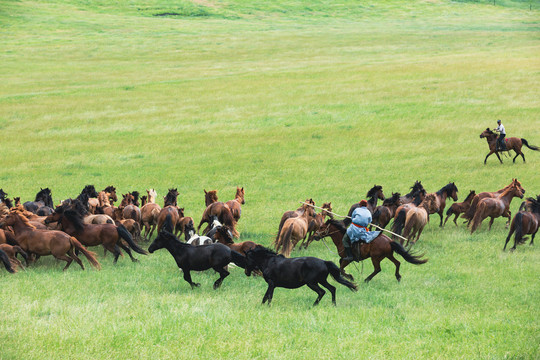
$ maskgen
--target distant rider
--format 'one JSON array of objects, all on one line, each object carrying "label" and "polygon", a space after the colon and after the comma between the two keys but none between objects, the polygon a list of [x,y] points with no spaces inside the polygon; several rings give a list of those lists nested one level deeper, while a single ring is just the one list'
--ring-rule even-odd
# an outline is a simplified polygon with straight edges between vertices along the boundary
[{"label": "distant rider", "polygon": [[495,132],[499,132],[499,137],[497,141],[497,151],[502,151],[506,150],[505,142],[504,138],[505,139],[506,134],[505,129],[501,121],[502,120],[497,120],[498,127],[495,129],[494,130]]},{"label": "distant rider", "polygon": [[368,204],[366,200],[362,200],[359,207],[352,212],[352,222],[343,237],[342,242],[345,248],[346,256],[343,260],[346,261],[351,261],[355,260],[351,248],[351,243],[361,241],[365,243],[369,243],[379,235],[381,231],[368,231],[367,226],[371,223],[372,219],[371,213],[366,207]]}]

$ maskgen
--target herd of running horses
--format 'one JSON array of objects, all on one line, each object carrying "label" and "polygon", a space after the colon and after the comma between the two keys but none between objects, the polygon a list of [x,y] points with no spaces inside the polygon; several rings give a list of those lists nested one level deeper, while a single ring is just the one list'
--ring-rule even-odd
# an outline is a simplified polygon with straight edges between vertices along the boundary
[{"label": "herd of running horses", "polygon": [[[98,193],[93,185],[86,185],[77,197],[64,200],[55,208],[50,188],[41,189],[33,201],[21,203],[20,198],[8,198],[8,194],[0,188],[0,259],[9,273],[25,267],[17,257],[22,257],[27,266],[43,256],[51,255],[66,262],[65,271],[73,261],[85,268],[78,254],[82,253],[94,268],[101,268],[96,254],[86,247],[102,245],[105,252],[112,252],[116,264],[122,250],[134,261],[138,261],[131,253],[148,254],[139,244],[156,236],[147,250],[152,253],[160,249],[167,249],[183,272],[184,278],[193,288],[200,285],[192,281],[190,272],[213,269],[221,275],[214,285],[217,289],[229,274],[228,267],[231,263],[243,268],[248,276],[252,273],[262,275],[269,285],[263,301],[270,304],[275,287],[295,288],[306,284],[318,294],[316,305],[325,293],[319,284],[330,291],[335,305],[335,288],[326,281],[329,274],[339,283],[355,291],[356,286],[344,269],[350,262],[346,261],[342,238],[351,222],[350,216],[359,203],[352,204],[347,217],[342,220],[337,219],[330,202],[317,207],[312,199],[306,199],[298,209],[283,213],[273,244],[275,252],[251,241],[234,242],[241,236],[236,228],[242,214],[242,206],[245,202],[245,189],[238,186],[234,200],[218,202],[217,190],[204,191],[206,208],[196,229],[193,218],[184,215],[184,208],[179,207],[177,201],[179,194],[177,189],[169,189],[162,207],[156,203],[157,195],[155,189],[148,189],[143,197],[136,191],[123,194],[119,206],[115,186],[109,186]],[[369,281],[381,270],[380,263],[386,257],[396,265],[395,276],[400,281],[400,262],[394,257],[394,253],[401,255],[407,262],[420,265],[428,260],[410,251],[422,234],[431,214],[439,214],[439,224],[442,228],[452,216],[455,226],[460,215],[473,233],[478,230],[484,219],[490,218],[489,229],[497,217],[506,217],[510,229],[503,249],[514,234],[514,250],[530,233],[532,245],[540,223],[540,196],[527,198],[521,205],[519,212],[511,219],[510,205],[514,197],[524,198],[525,190],[517,179],[512,179],[511,183],[496,192],[469,193],[463,202],[458,203],[458,188],[452,181],[434,193],[427,193],[420,181],[416,181],[407,194],[394,193],[386,199],[381,185],[374,185],[366,195],[369,210],[372,214],[372,226],[383,230],[393,221],[389,235],[384,231],[370,243],[353,242],[353,254],[359,262],[370,257],[375,270],[364,280]],[[313,242],[327,237],[333,240],[340,258],[340,267],[331,262],[311,257],[288,258],[295,246],[306,248]],[[454,202],[446,211],[446,202],[450,197]]]}]

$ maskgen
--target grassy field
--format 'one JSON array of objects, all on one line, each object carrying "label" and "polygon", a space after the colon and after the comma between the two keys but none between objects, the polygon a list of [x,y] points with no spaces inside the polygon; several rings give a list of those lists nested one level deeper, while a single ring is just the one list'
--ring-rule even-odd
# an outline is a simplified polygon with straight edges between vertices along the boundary
[{"label": "grassy field", "polygon": [[[242,239],[269,245],[284,211],[299,207],[298,201],[311,197],[318,203],[331,201],[336,213],[344,213],[376,183],[384,186],[385,195],[406,191],[418,178],[430,192],[455,181],[461,202],[471,189],[493,192],[518,177],[530,196],[540,194],[540,153],[525,149],[526,163],[505,158],[502,166],[492,157],[483,165],[488,148],[478,134],[501,118],[510,136],[525,137],[531,144],[540,145],[540,56],[540,3],[536,1],[416,1],[217,1],[86,1],[82,0],[30,1],[0,0],[0,110],[1,158],[0,185],[9,195],[31,200],[40,187],[51,187],[55,201],[76,196],[87,183],[101,189],[112,183],[122,192],[155,188],[161,198],[171,186],[179,188],[179,204],[198,222],[204,209],[204,190],[218,189],[220,200],[231,200],[237,185],[246,188],[246,201],[238,228]],[[171,256],[163,251],[144,257],[137,265],[122,257],[116,266],[97,247],[103,269],[82,271],[74,265],[65,273],[53,258],[43,258],[33,267],[13,275],[0,270],[0,359],[293,358],[367,358],[532,359],[540,357],[539,246],[520,246],[515,253],[501,252],[506,234],[503,220],[498,219],[489,233],[486,224],[472,236],[463,226],[438,229],[436,214],[415,247],[429,258],[428,264],[417,267],[402,261],[402,283],[395,282],[393,264],[384,260],[382,272],[368,285],[361,282],[373,270],[370,262],[350,268],[361,288],[357,294],[339,286],[336,309],[325,296],[318,308],[310,308],[316,296],[310,289],[276,290],[272,307],[259,305],[267,285],[261,278],[247,278],[236,268],[217,292],[211,286],[217,276],[211,272],[192,275],[202,286],[194,291],[184,282]],[[306,251],[292,253],[337,261],[337,256],[319,242]],[[513,214],[521,201],[513,201]]]}]

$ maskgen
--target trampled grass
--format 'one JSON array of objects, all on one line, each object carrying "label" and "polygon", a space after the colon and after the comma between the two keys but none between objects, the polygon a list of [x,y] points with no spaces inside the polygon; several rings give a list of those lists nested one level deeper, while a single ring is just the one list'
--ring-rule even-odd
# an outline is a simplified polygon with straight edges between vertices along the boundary
[{"label": "trampled grass", "polygon": [[[336,213],[344,213],[375,184],[383,185],[386,196],[395,191],[405,192],[417,178],[432,192],[455,180],[461,201],[470,189],[495,191],[517,176],[530,196],[540,193],[538,170],[540,154],[525,148],[526,164],[506,158],[502,167],[494,157],[482,165],[488,146],[477,136],[500,117],[511,136],[524,137],[532,144],[540,145],[538,85],[540,71],[538,2],[480,2],[420,1],[312,2],[287,1],[107,2],[65,1],[4,1],[0,3],[0,119],[2,165],[0,189],[29,201],[41,187],[51,187],[55,201],[76,195],[88,183],[100,188],[113,184],[123,192],[154,187],[162,197],[169,187],[178,187],[180,205],[198,222],[204,208],[203,189],[218,189],[220,200],[232,199],[236,185],[246,188],[246,202],[239,225],[242,239],[269,245],[283,212],[298,207],[298,202],[312,196],[318,204],[331,200]],[[272,307],[259,306],[267,284],[260,278],[247,278],[236,268],[218,292],[211,289],[215,273],[193,274],[202,287],[191,292],[168,253],[158,252],[134,264],[124,257],[115,267],[110,257],[99,256],[104,269],[82,271],[74,266],[63,274],[57,261],[43,257],[34,267],[13,276],[1,271],[0,359],[217,358],[539,358],[538,299],[538,247],[520,246],[514,254],[501,252],[506,233],[503,220],[498,219],[489,233],[486,224],[472,236],[462,226],[439,229],[435,214],[415,248],[430,260],[419,268],[402,261],[402,284],[395,282],[393,264],[384,260],[382,272],[369,284],[360,283],[372,270],[371,262],[349,268],[360,285],[358,294],[339,286],[336,309],[325,296],[318,308],[310,308],[316,296],[310,289],[276,290]],[[304,254],[338,261],[323,243],[314,243]],[[520,201],[514,200],[511,212],[516,213]]]}]

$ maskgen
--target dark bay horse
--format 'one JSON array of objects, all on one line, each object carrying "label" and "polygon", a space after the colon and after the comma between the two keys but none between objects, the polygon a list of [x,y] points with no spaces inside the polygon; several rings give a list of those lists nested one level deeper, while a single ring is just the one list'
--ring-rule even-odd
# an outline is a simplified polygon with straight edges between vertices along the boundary
[{"label": "dark bay horse", "polygon": [[536,199],[532,198],[527,198],[529,211],[519,211],[514,217],[511,223],[510,229],[503,250],[505,250],[508,243],[515,231],[514,241],[514,245],[511,249],[512,251],[516,249],[517,244],[521,243],[525,240],[524,235],[532,235],[530,245],[533,245],[535,236],[538,231],[540,223],[540,195],[538,195]]},{"label": "dark bay horse", "polygon": [[313,305],[316,307],[326,292],[318,285],[320,284],[330,291],[332,298],[332,304],[336,306],[336,288],[327,282],[328,275],[331,275],[337,282],[353,291],[357,291],[357,286],[353,283],[348,281],[342,277],[339,268],[332,262],[313,257],[309,257],[287,258],[259,245],[255,248],[247,252],[246,256],[247,264],[245,271],[246,275],[250,276],[252,271],[259,270],[263,273],[263,276],[268,285],[267,290],[262,301],[263,305],[267,300],[269,306],[273,298],[274,288],[279,287],[291,289],[300,287],[306,285],[311,289],[316,292],[318,296]]},{"label": "dark bay horse", "polygon": [[179,195],[179,193],[177,190],[177,188],[173,188],[169,189],[167,194],[164,198],[164,207],[171,206],[177,207],[177,199]]},{"label": "dark bay horse", "polygon": [[237,187],[235,198],[235,199],[226,202],[226,205],[229,207],[236,222],[238,222],[241,216],[241,205],[245,204],[245,192],[243,187],[241,188]]},{"label": "dark bay horse", "polygon": [[[399,272],[400,267],[400,263],[394,256],[394,251],[402,256],[407,262],[418,265],[426,263],[428,260],[413,254],[405,249],[401,244],[393,241],[382,233],[378,237],[368,244],[357,242],[353,243],[352,249],[355,257],[361,261],[371,257],[374,268],[374,272],[365,279],[365,282],[369,282],[373,277],[381,271],[380,262],[386,257],[395,264],[396,268],[395,275],[397,280],[401,281],[401,276]],[[351,262],[343,260],[345,256],[345,250],[342,241],[342,239],[347,229],[343,223],[337,220],[329,219],[314,236],[321,239],[330,236],[337,249],[340,259],[340,270],[343,275],[351,279],[353,277],[346,273],[344,269]]]},{"label": "dark bay horse", "polygon": [[394,216],[397,208],[401,205],[400,194],[399,192],[397,193],[393,193],[391,198],[388,198],[384,200],[382,205],[377,207],[374,212],[372,218],[372,223],[380,227],[385,228]]},{"label": "dark bay horse", "polygon": [[[368,204],[366,207],[373,214],[377,206],[377,202],[379,199],[383,201],[386,199],[383,193],[383,187],[379,185],[374,185],[368,192],[366,196]],[[348,213],[348,218],[345,218],[344,223],[348,226],[352,222],[350,218],[353,214],[354,210],[358,208],[360,203],[359,202],[352,205]]]},{"label": "dark bay horse", "polygon": [[[208,245],[194,246],[180,242],[170,231],[162,230],[150,246],[148,250],[152,253],[160,249],[165,248],[174,258],[178,267],[183,271],[185,281],[189,283],[192,289],[201,285],[192,281],[190,271],[201,271],[212,268],[221,275],[215,282],[213,288],[218,289],[223,281],[230,273],[225,269],[228,264],[232,262],[245,269],[245,257],[237,252],[222,244],[218,243]],[[164,228],[172,228],[173,226],[168,218]]]},{"label": "dark bay horse", "polygon": [[445,225],[449,218],[453,215],[455,216],[453,220],[453,221],[457,227],[457,219],[461,213],[463,213],[467,211],[470,207],[474,197],[476,196],[475,190],[471,190],[469,194],[462,203],[453,203],[449,208],[446,213],[447,216],[445,220],[443,225]]},{"label": "dark bay horse", "polygon": [[458,189],[454,182],[450,182],[434,194],[436,196],[436,200],[433,205],[429,210],[429,214],[437,213],[440,217],[440,227],[444,226],[443,225],[443,214],[446,204],[446,200],[449,196],[454,202],[458,200],[458,196],[457,195]]},{"label": "dark bay horse", "polygon": [[412,202],[415,194],[419,192],[425,196],[426,192],[423,186],[420,181],[416,181],[410,189],[411,189],[411,191],[405,195],[400,198],[400,202],[402,205],[405,204]]},{"label": "dark bay horse", "polygon": [[16,239],[19,245],[29,256],[36,255],[36,260],[41,256],[53,255],[57,259],[68,262],[63,270],[66,270],[74,259],[84,271],[83,264],[76,254],[75,250],[82,252],[88,260],[96,269],[100,269],[100,265],[96,258],[94,253],[86,249],[75,237],[71,236],[64,232],[53,230],[39,230],[29,223],[27,218],[16,210],[3,219],[1,226],[12,226],[14,230]]},{"label": "dark bay horse", "polygon": [[[540,151],[539,147],[528,144],[527,140],[523,138],[510,137],[505,139],[506,149],[502,151],[508,151],[513,150],[516,152],[516,156],[513,159],[514,164],[516,159],[520,154],[521,156],[525,163],[525,158],[523,153],[521,150],[523,145],[527,146],[530,149],[536,151]],[[501,164],[503,163],[496,146],[497,142],[498,134],[490,130],[490,128],[488,128],[480,134],[480,138],[486,138],[490,151],[486,156],[484,161],[484,165],[485,165],[489,156],[495,153]]]},{"label": "dark bay horse", "polygon": [[[37,193],[33,202],[29,201],[24,203],[23,205],[25,209],[41,216],[45,216],[50,214],[54,209],[54,205],[50,188],[44,188],[46,189],[41,188],[41,190]],[[40,212],[40,214],[37,213]]]}]

